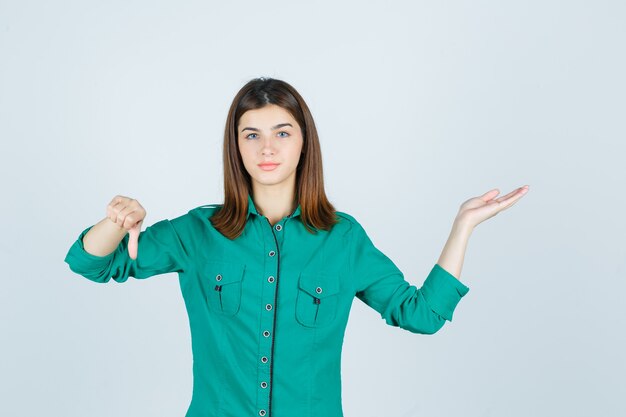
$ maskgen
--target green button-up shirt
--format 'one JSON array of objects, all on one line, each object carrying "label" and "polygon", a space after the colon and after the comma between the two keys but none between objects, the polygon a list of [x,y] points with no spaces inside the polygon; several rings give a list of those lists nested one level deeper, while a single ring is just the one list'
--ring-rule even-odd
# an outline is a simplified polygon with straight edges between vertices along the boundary
[{"label": "green button-up shirt", "polygon": [[176,218],[160,220],[140,233],[137,258],[132,261],[127,252],[128,234],[124,237],[115,251],[106,256],[96,256],[84,251],[82,239],[92,226],[84,230],[70,248],[65,259],[71,270],[95,282],[106,283],[112,278],[120,284],[130,276],[141,279],[164,273],[177,272],[190,323],[193,359],[193,395],[185,417],[313,417],[342,417],[340,363],[344,332],[355,296],[378,312],[387,324],[400,327],[414,333],[433,334],[452,318],[455,307],[469,289],[439,265],[434,265],[421,288],[409,284],[395,264],[374,245],[360,224],[349,214],[337,212],[339,222],[330,231],[318,230],[314,236],[305,229],[300,219],[300,207],[274,225],[256,210],[252,198],[248,196],[249,207],[244,233],[232,241],[216,231],[208,219],[220,205],[199,206]]}]

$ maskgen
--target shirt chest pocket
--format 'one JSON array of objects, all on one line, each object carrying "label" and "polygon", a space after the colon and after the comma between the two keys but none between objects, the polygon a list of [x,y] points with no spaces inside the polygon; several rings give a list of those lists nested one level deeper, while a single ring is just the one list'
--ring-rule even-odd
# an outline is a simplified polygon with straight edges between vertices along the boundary
[{"label": "shirt chest pocket", "polygon": [[296,310],[295,315],[298,322],[303,325],[309,327],[320,327],[328,325],[334,320],[337,313],[340,284],[339,275],[311,272],[302,272],[299,277],[296,304]]},{"label": "shirt chest pocket", "polygon": [[242,282],[244,275],[245,265],[241,264],[216,261],[207,261],[204,266],[203,273],[203,277],[208,283],[206,298],[207,303],[211,311],[224,316],[235,316],[239,310],[241,304],[242,290]]}]

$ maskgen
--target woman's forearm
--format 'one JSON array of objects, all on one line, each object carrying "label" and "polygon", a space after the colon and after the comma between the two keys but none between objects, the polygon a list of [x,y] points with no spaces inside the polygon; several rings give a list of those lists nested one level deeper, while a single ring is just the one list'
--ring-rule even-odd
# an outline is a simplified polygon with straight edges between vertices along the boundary
[{"label": "woman's forearm", "polygon": [[460,276],[468,241],[473,229],[474,228],[469,225],[458,220],[454,221],[453,226],[447,241],[444,247],[437,263],[456,278],[460,280]]},{"label": "woman's forearm", "polygon": [[83,244],[85,251],[93,255],[100,256],[105,256],[113,252],[128,232],[128,231],[116,224],[107,217],[96,224],[87,232],[83,238]]}]

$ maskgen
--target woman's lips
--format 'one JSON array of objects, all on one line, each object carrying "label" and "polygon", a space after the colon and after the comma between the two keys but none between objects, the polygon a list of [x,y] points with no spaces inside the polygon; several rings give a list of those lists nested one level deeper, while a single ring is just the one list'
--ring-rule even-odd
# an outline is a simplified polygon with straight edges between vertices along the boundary
[{"label": "woman's lips", "polygon": [[279,164],[259,164],[259,166],[262,170],[267,171],[271,171],[275,169]]}]

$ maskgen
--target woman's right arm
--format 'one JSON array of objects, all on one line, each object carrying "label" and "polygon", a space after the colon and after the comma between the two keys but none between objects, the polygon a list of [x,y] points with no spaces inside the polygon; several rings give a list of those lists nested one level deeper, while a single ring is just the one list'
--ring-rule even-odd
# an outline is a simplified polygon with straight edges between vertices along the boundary
[{"label": "woman's right arm", "polygon": [[117,195],[107,209],[107,217],[98,223],[83,230],[68,251],[65,260],[71,270],[95,282],[106,283],[112,278],[119,283],[126,281],[129,276],[137,278],[146,278],[156,275],[171,272],[183,272],[187,265],[189,249],[180,237],[179,231],[187,230],[188,216],[181,216],[172,220],[162,220],[140,232],[141,225],[145,216],[145,211],[137,201]]}]

